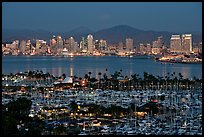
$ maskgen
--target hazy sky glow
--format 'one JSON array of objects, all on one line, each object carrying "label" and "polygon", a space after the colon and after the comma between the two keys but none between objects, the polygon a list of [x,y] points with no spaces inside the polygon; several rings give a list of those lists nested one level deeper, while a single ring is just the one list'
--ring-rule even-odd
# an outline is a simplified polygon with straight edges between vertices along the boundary
[{"label": "hazy sky glow", "polygon": [[117,25],[129,25],[138,29],[146,30],[169,31],[174,32],[193,31],[197,31],[202,32],[202,2],[143,2],[145,3],[139,2],[88,2],[45,2],[43,3],[39,2],[2,2],[2,28],[13,29],[33,29],[31,30],[41,29],[49,31],[59,31],[64,32],[82,26],[87,27],[95,31],[98,30],[111,27]]}]

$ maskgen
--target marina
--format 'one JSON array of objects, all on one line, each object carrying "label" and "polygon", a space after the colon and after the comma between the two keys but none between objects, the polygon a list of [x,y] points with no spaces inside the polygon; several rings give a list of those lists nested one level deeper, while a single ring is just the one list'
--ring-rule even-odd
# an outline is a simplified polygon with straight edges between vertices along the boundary
[{"label": "marina", "polygon": [[[29,117],[37,117],[44,121],[47,129],[48,127],[52,129],[59,127],[64,127],[65,131],[64,134],[83,135],[202,135],[202,86],[195,85],[184,90],[176,88],[174,89],[152,89],[149,87],[139,90],[138,89],[126,90],[100,89],[87,87],[79,88],[72,87],[67,89],[65,88],[56,88],[53,79],[35,81],[22,79],[18,81],[14,80],[8,80],[8,79],[3,81],[2,102],[3,105],[7,104],[13,100],[17,100],[18,98],[25,97],[32,101]],[[47,135],[56,133],[44,130],[42,134]],[[12,91],[12,87],[22,87],[15,92]],[[35,86],[37,82],[39,86]],[[45,90],[40,90],[42,88]]]}]

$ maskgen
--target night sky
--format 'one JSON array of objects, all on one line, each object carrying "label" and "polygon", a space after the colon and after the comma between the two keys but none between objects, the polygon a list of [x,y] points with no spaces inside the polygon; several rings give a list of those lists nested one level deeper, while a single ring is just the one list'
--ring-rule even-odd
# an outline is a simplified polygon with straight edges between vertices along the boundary
[{"label": "night sky", "polygon": [[43,2],[45,3],[37,2],[2,2],[2,29],[25,29],[36,30],[40,29],[42,30],[63,32],[71,30],[78,27],[86,27],[94,31],[100,30],[106,28],[112,27],[118,25],[127,25],[143,30],[167,31],[174,32],[188,32],[195,31],[202,32],[202,2],[143,2],[145,3],[139,2],[102,2],[64,2],[66,3],[58,2]]}]

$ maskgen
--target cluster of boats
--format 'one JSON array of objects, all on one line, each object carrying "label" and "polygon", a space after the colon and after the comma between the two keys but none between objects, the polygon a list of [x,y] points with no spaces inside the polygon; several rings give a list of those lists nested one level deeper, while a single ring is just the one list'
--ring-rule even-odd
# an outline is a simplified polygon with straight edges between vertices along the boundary
[{"label": "cluster of boats", "polygon": [[[31,92],[29,93],[32,104],[29,116],[34,117],[35,115],[39,116],[39,112],[44,113],[47,117],[53,114],[69,113],[71,109],[69,104],[74,101],[80,106],[94,104],[106,107],[107,108],[111,106],[111,105],[120,106],[123,108],[129,108],[131,103],[135,104],[138,106],[142,106],[149,102],[150,98],[155,98],[156,101],[164,107],[164,114],[152,115],[148,113],[145,117],[139,118],[136,116],[129,116],[127,115],[119,119],[103,118],[94,118],[90,116],[83,117],[73,122],[76,124],[70,124],[64,117],[64,121],[61,119],[57,119],[57,117],[45,120],[48,125],[57,126],[56,122],[62,124],[65,126],[75,126],[79,127],[80,131],[79,135],[87,134],[90,135],[98,134],[105,135],[107,134],[122,135],[126,134],[141,135],[202,135],[202,89],[192,91],[192,90],[179,91],[165,90],[160,90],[124,91],[104,90],[98,89],[94,90],[78,91],[75,89],[66,89],[68,90],[56,91],[47,91],[43,93],[37,92]],[[7,103],[13,99],[8,97],[8,92],[2,92],[2,103]],[[18,97],[25,96],[26,92],[17,92],[14,94],[9,94],[9,96]],[[67,108],[65,109],[59,109],[55,111],[45,111],[44,107],[53,108]],[[167,108],[171,110],[177,110],[173,113],[166,110]],[[164,100],[158,99],[162,96],[164,96]],[[93,121],[98,121],[94,124]]]}]

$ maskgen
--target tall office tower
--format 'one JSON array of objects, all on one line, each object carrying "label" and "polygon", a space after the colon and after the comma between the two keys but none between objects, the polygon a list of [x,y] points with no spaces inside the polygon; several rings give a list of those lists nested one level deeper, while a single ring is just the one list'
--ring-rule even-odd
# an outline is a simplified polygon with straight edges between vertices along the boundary
[{"label": "tall office tower", "polygon": [[157,41],[153,41],[152,48],[152,53],[155,54],[159,54],[161,49],[161,48],[158,47],[158,42]]},{"label": "tall office tower", "polygon": [[126,38],[126,51],[131,52],[129,51],[133,51],[133,39],[129,38]]},{"label": "tall office tower", "polygon": [[146,48],[144,44],[142,43],[140,43],[139,46],[139,50],[141,54],[145,54],[146,52]]},{"label": "tall office tower", "polygon": [[189,53],[192,52],[192,34],[182,34],[182,46],[183,50],[185,53]]},{"label": "tall office tower", "polygon": [[101,51],[107,50],[107,41],[105,40],[100,40],[99,43],[99,47]]},{"label": "tall office tower", "polygon": [[77,45],[73,37],[69,37],[71,38],[65,39],[64,49],[65,47],[67,49],[69,53],[74,53],[76,51],[77,47]]},{"label": "tall office tower", "polygon": [[13,49],[18,49],[19,47],[19,42],[20,41],[16,40],[12,42],[12,45]]},{"label": "tall office tower", "polygon": [[27,40],[26,45],[26,51],[27,53],[31,53],[31,41],[29,40]]},{"label": "tall office tower", "polygon": [[87,52],[88,48],[87,43],[87,38],[86,40],[83,36],[82,39],[80,43],[80,48],[82,52]]},{"label": "tall office tower", "polygon": [[200,42],[198,46],[198,52],[201,53],[202,53],[202,42]]},{"label": "tall office tower", "polygon": [[149,54],[152,53],[152,45],[149,43],[146,44],[147,48],[146,46],[147,50],[148,55]]},{"label": "tall office tower", "polygon": [[94,45],[95,45],[95,49],[99,51],[100,50],[100,46],[99,45],[100,41],[99,40],[95,40]]},{"label": "tall office tower", "polygon": [[164,44],[163,41],[163,37],[162,36],[158,37],[157,42],[157,44],[158,48],[162,48]]},{"label": "tall office tower", "polygon": [[36,49],[42,48],[41,47],[42,45],[46,45],[47,42],[43,40],[36,40]]},{"label": "tall office tower", "polygon": [[41,44],[42,40],[37,39],[36,42],[36,49],[37,49],[41,48]]},{"label": "tall office tower", "polygon": [[24,40],[23,39],[20,43],[20,49],[19,47],[20,51],[21,52],[24,54],[25,54],[26,48],[26,41]]},{"label": "tall office tower", "polygon": [[182,52],[181,40],[180,35],[172,35],[170,41],[170,51],[173,52]]},{"label": "tall office tower", "polygon": [[57,36],[57,44],[59,45],[63,45],[63,41],[61,36]]},{"label": "tall office tower", "polygon": [[57,42],[56,39],[56,37],[54,35],[53,37],[50,41],[50,47],[55,46]]},{"label": "tall office tower", "polygon": [[123,42],[119,42],[118,45],[118,51],[123,51],[124,47]]},{"label": "tall office tower", "polygon": [[87,37],[88,49],[89,54],[90,53],[93,53],[94,45],[93,41],[93,37],[90,33]]}]

